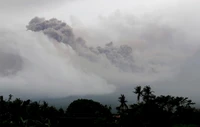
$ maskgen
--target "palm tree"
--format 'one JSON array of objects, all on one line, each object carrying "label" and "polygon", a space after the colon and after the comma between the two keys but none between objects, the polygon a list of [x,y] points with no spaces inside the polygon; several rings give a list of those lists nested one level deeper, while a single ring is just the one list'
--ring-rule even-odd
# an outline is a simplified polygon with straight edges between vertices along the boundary
[{"label": "palm tree", "polygon": [[150,86],[145,86],[143,89],[143,99],[146,103],[147,102],[152,98],[155,96],[152,94],[154,91],[152,91]]},{"label": "palm tree", "polygon": [[135,89],[135,91],[133,91],[136,95],[137,93],[137,98],[138,104],[140,102],[140,98],[142,95],[143,91],[141,87],[142,86],[137,86],[133,89]]},{"label": "palm tree", "polygon": [[13,95],[11,94],[9,94],[9,98],[8,101],[10,102],[12,99]]},{"label": "palm tree", "polygon": [[120,101],[120,105],[121,106],[117,107],[117,109],[119,112],[123,112],[127,110],[128,108],[127,103],[126,105],[127,101],[124,95],[122,93],[121,95],[118,99],[119,103]]}]

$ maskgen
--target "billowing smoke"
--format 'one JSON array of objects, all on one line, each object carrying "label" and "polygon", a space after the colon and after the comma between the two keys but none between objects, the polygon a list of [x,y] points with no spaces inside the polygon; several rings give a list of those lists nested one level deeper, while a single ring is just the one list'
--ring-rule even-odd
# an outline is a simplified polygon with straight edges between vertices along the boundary
[{"label": "billowing smoke", "polygon": [[[178,43],[181,41],[179,37],[176,32],[166,26],[159,26],[159,24],[153,24],[149,25],[148,23],[142,25],[140,24],[130,24],[131,31],[128,31],[127,28],[123,28],[120,23],[115,24],[115,22],[112,23],[113,29],[120,27],[121,30],[125,29],[125,35],[133,35],[126,38],[134,40],[135,39],[130,37],[137,35],[137,39],[143,41],[141,48],[136,45],[136,48],[126,45],[128,44],[119,45],[115,45],[114,42],[105,43],[105,46],[89,46],[85,40],[81,37],[75,35],[72,28],[70,26],[63,22],[54,18],[49,20],[45,20],[44,18],[35,17],[28,23],[27,29],[34,32],[38,32],[42,33],[57,43],[63,44],[72,48],[79,57],[73,58],[73,65],[80,66],[80,70],[84,68],[85,71],[94,73],[99,75],[105,79],[110,83],[119,84],[124,81],[128,84],[131,84],[135,78],[135,83],[140,82],[147,82],[156,80],[164,77],[168,77],[172,74],[177,73],[180,64],[178,63],[185,58],[181,58],[183,54],[184,49],[178,49],[175,47],[171,47]],[[140,34],[131,27],[141,26],[140,30],[141,32]],[[118,80],[113,79],[117,78]],[[144,75],[144,79],[142,78]],[[132,50],[135,49],[136,51]]]},{"label": "billowing smoke", "polygon": [[55,19],[45,20],[44,18],[40,18],[36,17],[30,21],[28,26],[27,27],[28,29],[36,32],[41,31],[43,31],[45,35],[47,35],[49,37],[54,39],[59,42],[64,42],[62,43],[68,44],[73,47],[73,45],[72,45],[74,41],[74,35],[72,29],[65,23],[58,20],[54,18]]},{"label": "billowing smoke", "polygon": [[120,70],[125,71],[135,72],[140,70],[142,68],[137,67],[134,63],[134,58],[132,54],[132,49],[130,46],[126,45],[114,46],[113,42],[108,43],[103,47],[98,46],[98,47],[88,47],[84,39],[80,37],[76,37],[73,32],[72,28],[65,23],[54,18],[49,20],[45,20],[44,18],[35,17],[30,21],[28,26],[27,27],[28,30],[33,30],[31,31],[37,32],[41,31],[50,38],[54,39],[58,42],[61,42],[70,46],[81,56],[82,56],[94,62],[99,62],[100,58],[104,56],[113,64]]}]

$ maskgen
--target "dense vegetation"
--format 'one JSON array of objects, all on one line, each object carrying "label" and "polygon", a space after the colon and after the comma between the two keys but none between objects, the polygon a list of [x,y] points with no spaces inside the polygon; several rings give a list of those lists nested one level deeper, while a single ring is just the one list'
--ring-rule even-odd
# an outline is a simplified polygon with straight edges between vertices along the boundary
[{"label": "dense vegetation", "polygon": [[106,105],[101,104],[92,100],[83,99],[79,99],[74,101],[69,105],[67,109],[57,109],[53,106],[49,106],[47,102],[39,102],[28,100],[22,100],[18,98],[12,100],[12,95],[9,95],[9,99],[4,99],[3,96],[0,96],[0,127],[54,127],[75,126],[79,126],[108,127],[128,127],[132,126],[137,127],[198,127],[200,124],[200,110],[193,107],[194,103],[186,97],[176,97],[168,95],[166,96],[163,95],[159,96],[154,95],[154,92],[152,91],[150,86],[145,86],[143,89],[141,86],[137,86],[133,92],[137,95],[137,102],[131,105],[127,105],[127,101],[125,96],[123,94],[118,98],[120,103],[116,108],[118,112],[117,114],[111,114],[111,107]]}]

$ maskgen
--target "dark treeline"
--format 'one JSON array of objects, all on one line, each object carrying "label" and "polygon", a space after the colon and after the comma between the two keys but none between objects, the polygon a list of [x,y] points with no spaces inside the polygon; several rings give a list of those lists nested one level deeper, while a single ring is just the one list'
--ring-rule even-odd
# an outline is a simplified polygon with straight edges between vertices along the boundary
[{"label": "dark treeline", "polygon": [[106,105],[101,104],[92,100],[84,99],[79,99],[74,101],[69,105],[67,109],[58,109],[53,106],[48,105],[48,103],[44,101],[43,102],[39,102],[28,100],[21,100],[20,98],[12,99],[12,95],[9,95],[8,99],[4,99],[4,97],[0,95],[0,127],[54,127],[75,126],[79,126],[106,127],[131,127],[129,126],[138,127],[200,127],[200,110],[193,107],[194,103],[186,97],[175,97],[170,95],[164,96],[165,95],[156,96],[149,85],[142,88],[141,86],[137,86],[133,92],[133,93],[137,94],[137,102],[134,104],[128,105],[125,95],[122,94],[118,99],[119,103],[120,103],[118,107],[116,107],[118,113],[114,114],[111,113],[111,107]]}]

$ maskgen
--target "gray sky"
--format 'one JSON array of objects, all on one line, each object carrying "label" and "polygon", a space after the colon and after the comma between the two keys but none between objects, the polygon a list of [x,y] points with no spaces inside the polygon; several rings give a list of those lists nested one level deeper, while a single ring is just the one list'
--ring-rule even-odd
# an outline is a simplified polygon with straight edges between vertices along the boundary
[{"label": "gray sky", "polygon": [[[0,89],[0,93],[5,94],[12,93],[16,95],[41,96],[48,97],[61,97],[71,95],[100,94],[112,93],[118,91],[123,88],[129,90],[139,84],[150,84],[162,94],[169,90],[168,94],[175,94],[194,97],[198,95],[199,70],[198,69],[200,56],[198,55],[199,49],[199,26],[200,17],[198,13],[199,9],[200,0],[143,0],[95,0],[41,0],[37,1],[33,0],[19,0],[15,1],[9,0],[0,0],[1,23],[0,26],[0,45],[1,49],[0,56]],[[88,46],[94,47],[101,46],[113,40],[114,46],[118,47],[124,44],[129,45],[133,50],[134,65],[142,70],[138,72],[122,72],[107,60],[105,56],[98,56],[99,62],[95,63],[87,60],[77,55],[70,46],[58,43],[54,40],[48,38],[40,32],[36,33],[30,31],[26,31],[26,27],[31,19],[37,16],[47,19],[56,18],[65,22],[72,27],[75,36],[83,38]],[[188,89],[192,90],[186,94]]]}]

